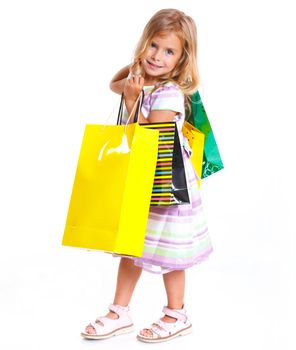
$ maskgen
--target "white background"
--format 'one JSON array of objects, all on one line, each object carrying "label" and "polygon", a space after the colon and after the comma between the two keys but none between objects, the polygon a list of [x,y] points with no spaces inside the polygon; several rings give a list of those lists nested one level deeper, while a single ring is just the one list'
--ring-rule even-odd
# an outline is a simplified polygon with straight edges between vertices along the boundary
[{"label": "white background", "polygon": [[[135,341],[135,333],[100,342],[80,339],[79,332],[88,322],[105,313],[113,298],[118,260],[106,254],[60,246],[85,123],[103,123],[117,105],[118,97],[109,90],[109,81],[118,70],[131,61],[133,51],[147,21],[160,8],[174,7],[183,10],[194,18],[197,24],[199,47],[199,65],[202,81],[200,92],[214,131],[226,169],[203,181],[201,191],[215,252],[208,261],[187,271],[186,303],[195,331],[192,335],[162,344],[162,348],[177,349],[193,345],[200,349],[295,349],[296,342],[291,333],[295,311],[295,194],[295,67],[295,18],[291,1],[171,0],[143,1],[37,0],[18,1],[0,1],[0,153],[1,157],[0,188],[1,213],[0,280],[0,349],[51,349],[55,347],[70,349],[92,349],[102,346],[106,349],[114,349],[124,344],[132,349],[148,346]],[[148,325],[162,315],[161,308],[166,302],[161,276],[143,273],[131,304],[133,317],[137,330]]]}]

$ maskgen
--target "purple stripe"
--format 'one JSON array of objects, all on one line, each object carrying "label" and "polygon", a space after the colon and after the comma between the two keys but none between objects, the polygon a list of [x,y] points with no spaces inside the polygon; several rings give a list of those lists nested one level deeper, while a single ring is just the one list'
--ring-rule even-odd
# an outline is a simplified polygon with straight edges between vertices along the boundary
[{"label": "purple stripe", "polygon": [[193,240],[194,239],[198,237],[200,237],[206,234],[207,232],[208,234],[208,228],[207,226],[204,230],[193,236]]},{"label": "purple stripe", "polygon": [[[186,216],[175,218],[167,216],[168,217],[164,220],[161,220],[160,216],[155,216],[150,214],[152,213],[149,213],[149,220],[155,221],[157,223],[163,222],[179,224],[180,225],[188,223],[191,223],[193,218],[195,217],[194,215],[190,216],[191,217]],[[151,207],[151,209],[155,208],[155,210],[159,209],[159,205],[158,207]],[[163,207],[166,209],[169,209],[165,207]],[[149,226],[146,228],[149,229]],[[153,230],[152,226],[151,229]],[[154,225],[156,224],[154,223],[153,223]]]},{"label": "purple stripe", "polygon": [[[131,259],[135,261],[135,265],[142,267],[144,263],[157,266],[162,267],[167,270],[181,270],[189,268],[206,260],[213,250],[211,245],[207,250],[197,256],[193,258],[181,259],[186,261],[182,263],[174,263],[178,258],[161,257],[148,253],[144,253],[142,258],[138,258],[130,256],[115,254],[117,253],[111,254],[115,257],[125,257]],[[157,274],[162,272],[154,272],[150,270],[143,267],[143,269]]]},{"label": "purple stripe", "polygon": [[156,245],[151,242],[146,242],[145,240],[145,246],[149,247],[160,248],[168,249],[178,251],[178,249],[188,250],[190,251],[192,247],[192,243],[191,241],[191,245],[184,245],[177,247],[179,248],[175,247],[174,248],[175,244],[171,245],[167,243],[159,243]]},{"label": "purple stripe", "polygon": [[210,248],[193,259],[192,258],[184,259],[182,260],[186,260],[182,263],[174,262],[175,261],[179,258],[159,257],[156,255],[145,253],[144,253],[142,258],[131,258],[137,261],[145,263],[163,267],[165,268],[174,270],[179,269],[186,269],[207,259],[210,254],[211,252],[212,254],[213,249],[211,246]]},{"label": "purple stripe", "polygon": [[183,258],[177,257],[169,257],[161,256],[156,254],[144,252],[142,258],[140,259],[150,260],[148,261],[153,262],[154,260],[154,265],[156,261],[162,263],[162,266],[169,264],[175,266],[180,264],[176,263],[173,263],[177,260],[183,260],[183,264],[185,261],[186,263],[187,264],[194,259],[198,259],[203,256],[207,255],[213,250],[212,246],[208,246],[207,249],[202,252],[201,252],[196,256],[194,258],[192,257]]},{"label": "purple stripe", "polygon": [[[169,244],[173,246],[174,245],[185,245],[192,244],[194,240],[178,241],[170,239],[161,238],[157,237],[155,239],[155,237],[150,235],[146,235],[145,238],[145,243],[146,241],[146,240],[152,242],[157,242],[166,243],[166,247],[168,243]],[[159,244],[156,245],[159,246]]]}]

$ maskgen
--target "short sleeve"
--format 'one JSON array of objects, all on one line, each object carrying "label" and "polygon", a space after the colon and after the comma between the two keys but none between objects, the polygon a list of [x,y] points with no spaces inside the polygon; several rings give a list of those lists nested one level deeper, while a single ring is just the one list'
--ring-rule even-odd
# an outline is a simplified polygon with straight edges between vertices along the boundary
[{"label": "short sleeve", "polygon": [[179,115],[184,115],[185,101],[183,92],[181,91],[179,87],[171,83],[166,85],[162,86],[154,92],[152,93],[151,100],[151,111],[156,110],[168,110],[175,111]]}]

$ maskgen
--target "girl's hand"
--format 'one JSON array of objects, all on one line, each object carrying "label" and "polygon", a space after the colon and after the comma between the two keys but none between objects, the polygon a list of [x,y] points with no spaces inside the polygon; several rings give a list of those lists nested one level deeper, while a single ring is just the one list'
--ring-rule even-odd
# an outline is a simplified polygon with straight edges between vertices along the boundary
[{"label": "girl's hand", "polygon": [[144,84],[144,78],[140,75],[133,75],[128,79],[126,80],[123,92],[126,104],[127,103],[135,103],[141,92],[143,88]]}]

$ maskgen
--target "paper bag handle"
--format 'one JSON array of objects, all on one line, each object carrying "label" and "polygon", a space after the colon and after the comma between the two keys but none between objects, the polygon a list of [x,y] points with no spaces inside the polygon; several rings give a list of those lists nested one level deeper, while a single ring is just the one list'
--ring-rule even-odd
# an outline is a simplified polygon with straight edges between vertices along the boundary
[{"label": "paper bag handle", "polygon": [[[138,119],[141,107],[142,107],[144,99],[144,90],[142,90],[136,101],[134,106],[130,114],[131,115],[133,114],[135,107],[136,109],[134,119],[134,123],[138,121]],[[117,124],[117,125],[121,125],[123,116],[124,97],[124,95],[122,92],[121,99],[118,113]],[[128,118],[128,122],[129,120],[131,118]]]}]

